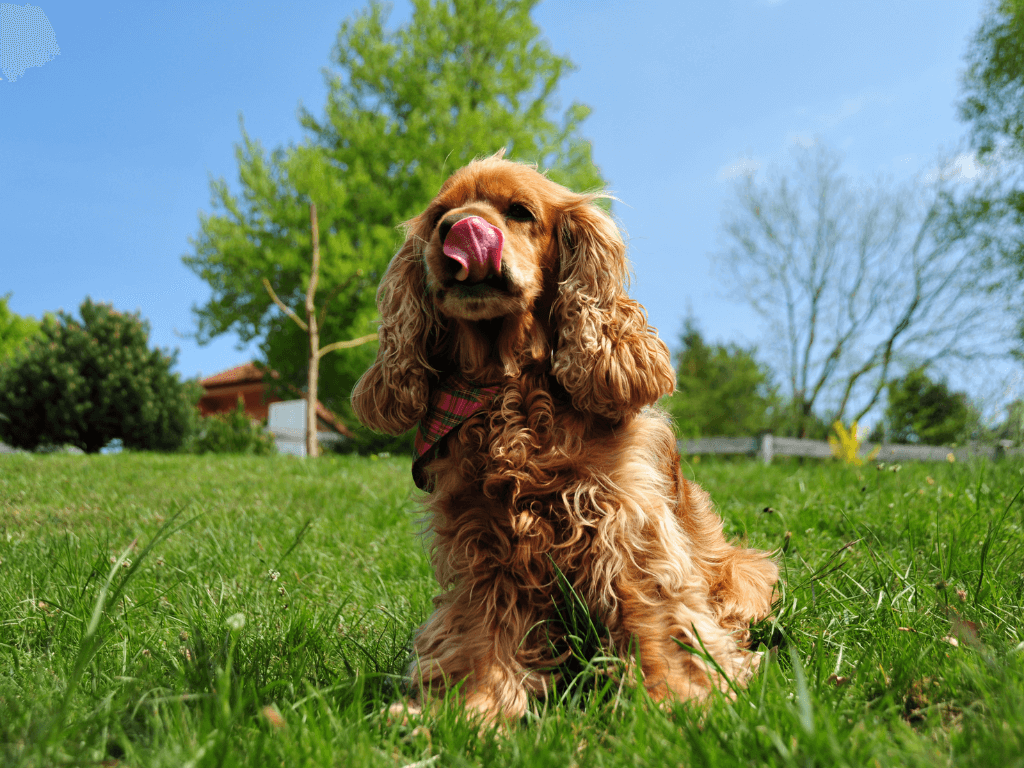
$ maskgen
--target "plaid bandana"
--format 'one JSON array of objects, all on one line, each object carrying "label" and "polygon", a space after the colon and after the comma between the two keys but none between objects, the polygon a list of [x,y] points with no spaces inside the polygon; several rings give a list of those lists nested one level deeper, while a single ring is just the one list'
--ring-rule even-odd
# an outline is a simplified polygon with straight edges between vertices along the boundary
[{"label": "plaid bandana", "polygon": [[414,480],[420,489],[430,492],[432,488],[424,472],[424,466],[436,457],[438,446],[445,436],[464,422],[496,394],[501,385],[476,386],[456,374],[449,377],[436,387],[432,393],[430,407],[418,427],[415,438],[415,460],[412,468]]}]

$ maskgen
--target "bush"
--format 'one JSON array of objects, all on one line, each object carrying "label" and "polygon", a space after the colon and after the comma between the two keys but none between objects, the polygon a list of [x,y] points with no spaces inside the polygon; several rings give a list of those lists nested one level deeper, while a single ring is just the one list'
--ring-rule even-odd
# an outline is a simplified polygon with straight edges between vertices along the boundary
[{"label": "bush", "polygon": [[21,346],[11,358],[0,364],[0,440],[31,451],[42,445],[72,445],[93,454],[117,437],[128,449],[174,451],[184,443],[195,412],[194,391],[171,372],[177,354],[148,348],[149,325],[136,314],[119,313],[107,304],[96,304],[87,298],[80,308],[81,322],[63,312],[44,318],[38,334]]},{"label": "bush", "polygon": [[950,392],[947,382],[931,380],[924,368],[918,368],[908,372],[903,378],[890,381],[887,387],[888,402],[885,414],[885,438],[890,443],[917,443],[929,445],[946,445],[966,439],[979,428],[980,418],[976,410],[972,407],[965,392]]},{"label": "bush", "polygon": [[334,453],[342,455],[354,454],[361,455],[386,454],[414,456],[414,439],[416,427],[398,436],[374,432],[356,421],[354,416],[346,424],[352,434],[350,438],[330,444],[326,449]]},{"label": "bush", "polygon": [[707,436],[746,436],[757,435],[770,429],[778,400],[769,369],[757,361],[754,350],[742,348],[736,345],[707,344],[693,320],[687,319],[681,336],[682,348],[677,356],[677,391],[662,403],[676,420],[678,433],[687,437]]},{"label": "bush", "polygon": [[228,453],[262,455],[268,455],[276,452],[273,436],[259,422],[251,420],[245,412],[243,400],[239,398],[236,408],[230,412],[208,416],[198,420],[197,431],[189,440],[185,449],[189,452],[198,454],[213,453]]}]

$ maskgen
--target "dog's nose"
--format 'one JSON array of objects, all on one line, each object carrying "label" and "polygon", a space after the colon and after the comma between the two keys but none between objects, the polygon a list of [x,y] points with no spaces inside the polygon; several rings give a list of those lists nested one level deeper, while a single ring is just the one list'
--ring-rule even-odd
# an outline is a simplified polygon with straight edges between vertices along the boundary
[{"label": "dog's nose", "polygon": [[470,217],[471,214],[462,213],[460,214],[454,214],[444,217],[441,221],[438,227],[439,237],[441,242],[444,243],[451,229],[457,222]]},{"label": "dog's nose", "polygon": [[439,234],[443,242],[443,253],[454,262],[455,278],[459,282],[477,283],[482,281],[492,274],[499,275],[501,271],[501,259],[503,243],[503,235],[502,230],[479,216],[463,214],[457,214],[443,219],[439,227]]}]

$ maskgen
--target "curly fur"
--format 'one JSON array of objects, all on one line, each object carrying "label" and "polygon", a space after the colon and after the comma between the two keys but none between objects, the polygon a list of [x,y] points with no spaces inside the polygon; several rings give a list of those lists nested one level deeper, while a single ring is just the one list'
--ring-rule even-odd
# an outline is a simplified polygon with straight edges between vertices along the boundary
[{"label": "curly fur", "polygon": [[[531,692],[544,691],[559,654],[551,642],[557,566],[609,630],[617,649],[638,648],[645,687],[657,698],[704,699],[711,690],[729,688],[719,671],[686,648],[704,648],[734,684],[747,681],[758,657],[746,649],[749,623],[770,613],[777,568],[766,553],[729,544],[707,493],[683,477],[670,423],[653,404],[675,387],[669,352],[648,323],[642,307],[625,293],[628,268],[623,240],[612,220],[594,204],[595,195],[574,194],[528,167],[495,157],[476,161],[452,175],[423,214],[407,223],[407,240],[390,264],[377,296],[382,319],[378,359],[355,387],[352,403],[362,423],[397,435],[425,416],[431,389],[453,371],[480,384],[499,384],[497,395],[453,432],[427,469],[434,482],[429,504],[433,567],[441,589],[432,615],[415,636],[412,674],[418,690],[432,696],[458,685],[467,705],[493,718],[520,716]],[[453,279],[438,230],[447,216],[477,215],[503,230],[501,284],[466,286]]]}]

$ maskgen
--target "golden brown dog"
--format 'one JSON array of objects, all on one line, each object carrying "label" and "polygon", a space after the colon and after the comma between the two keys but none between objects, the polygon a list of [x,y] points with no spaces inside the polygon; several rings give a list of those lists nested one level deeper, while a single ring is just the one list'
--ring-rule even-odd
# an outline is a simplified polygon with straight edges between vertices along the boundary
[{"label": "golden brown dog", "polygon": [[729,544],[707,493],[683,477],[673,431],[655,402],[675,388],[668,350],[625,289],[628,266],[623,239],[613,221],[593,202],[599,195],[575,194],[528,167],[497,156],[470,163],[450,177],[424,212],[407,223],[407,237],[379,286],[380,344],[377,360],[356,385],[352,401],[359,420],[372,429],[398,435],[418,424],[416,476],[429,495],[432,564],[441,589],[432,615],[415,635],[412,674],[415,689],[435,696],[458,684],[466,705],[492,718],[517,717],[526,710],[530,693],[545,691],[561,654],[556,621],[557,567],[605,626],[620,653],[638,650],[644,684],[654,698],[703,699],[712,690],[746,682],[756,665],[756,655],[746,649],[750,622],[769,614],[778,570],[766,553]]}]

